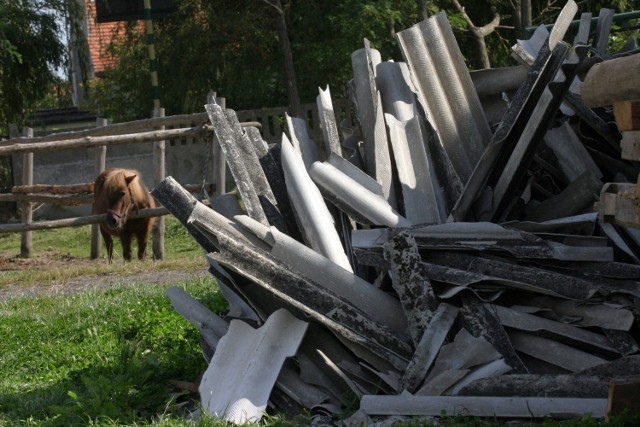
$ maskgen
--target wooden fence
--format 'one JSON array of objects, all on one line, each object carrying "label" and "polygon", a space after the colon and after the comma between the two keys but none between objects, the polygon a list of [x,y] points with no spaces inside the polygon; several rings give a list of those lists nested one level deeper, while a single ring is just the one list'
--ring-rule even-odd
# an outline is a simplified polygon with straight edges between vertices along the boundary
[{"label": "wooden fence", "polygon": [[[17,202],[21,208],[21,223],[0,224],[0,233],[22,232],[20,256],[31,257],[32,247],[32,231],[57,228],[92,225],[91,255],[92,260],[100,256],[101,240],[98,223],[105,221],[106,214],[33,222],[33,204],[38,203],[65,205],[91,204],[93,200],[92,183],[61,185],[33,184],[33,153],[43,153],[61,150],[95,147],[94,177],[106,168],[107,146],[153,142],[154,186],[165,178],[165,143],[205,138],[213,138],[214,132],[206,113],[201,113],[164,117],[164,109],[153,110],[153,118],[117,124],[107,125],[106,120],[99,118],[95,128],[80,131],[64,132],[34,138],[31,129],[25,128],[20,135],[13,126],[9,140],[0,142],[0,155],[22,155],[22,186],[14,186],[11,193],[0,194],[0,202]],[[239,120],[246,126],[257,126],[267,143],[280,143],[285,127],[286,107],[254,110],[235,111]],[[210,162],[209,166],[213,172],[213,183],[205,184],[210,192],[224,193],[225,188],[218,183],[226,183],[225,162],[219,144],[208,145]],[[151,209],[143,209],[131,217],[160,217],[153,229],[153,251],[155,259],[162,259],[164,255],[164,217],[168,212],[164,207]],[[310,137],[321,137],[317,108],[315,104],[307,104],[302,107],[307,111]],[[335,105],[336,117],[351,117],[347,100],[339,100]],[[183,184],[189,191],[198,191],[201,186],[190,184]]]},{"label": "wooden fence", "polygon": [[[9,201],[18,202],[21,207],[21,224],[0,224],[0,233],[13,232],[22,232],[20,256],[30,257],[32,249],[32,231],[37,230],[92,224],[91,258],[97,258],[100,254],[101,242],[98,224],[106,219],[106,215],[94,215],[51,221],[33,222],[33,203],[46,203],[68,205],[90,204],[94,201],[92,183],[61,186],[33,185],[33,153],[43,153],[61,150],[95,147],[94,177],[106,168],[107,147],[122,144],[131,144],[153,142],[154,184],[165,178],[165,141],[173,139],[212,137],[213,128],[205,123],[209,121],[206,114],[187,115],[164,117],[163,108],[153,111],[154,118],[112,125],[107,125],[105,119],[98,119],[96,128],[81,131],[60,133],[34,138],[31,128],[24,128],[21,136],[15,135],[15,127],[10,139],[0,144],[0,155],[22,155],[22,186],[14,187],[11,194],[0,194],[0,201]],[[156,259],[162,259],[164,255],[164,223],[162,215],[168,214],[164,208],[142,209],[137,215],[143,217],[156,216],[160,217],[153,229],[153,254]],[[214,179],[226,179],[218,173]],[[178,127],[174,129],[165,129],[169,126]]]}]

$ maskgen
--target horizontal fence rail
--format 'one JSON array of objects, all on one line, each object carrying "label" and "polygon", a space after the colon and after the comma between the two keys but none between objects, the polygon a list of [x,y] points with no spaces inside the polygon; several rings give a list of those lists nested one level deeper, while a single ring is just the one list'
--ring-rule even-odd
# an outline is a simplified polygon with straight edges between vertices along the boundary
[{"label": "horizontal fence rail", "polygon": [[[42,230],[81,226],[94,224],[98,224],[106,220],[107,213],[79,217],[48,221],[40,221],[32,223],[0,224],[0,233],[9,233]],[[155,217],[167,215],[170,212],[164,207],[141,209],[137,212],[133,212],[129,216],[130,219]]]},{"label": "horizontal fence rail", "polygon": [[[215,131],[206,112],[164,117],[164,109],[153,111],[153,118],[108,125],[104,119],[98,119],[96,127],[89,129],[63,132],[34,137],[32,130],[25,130],[20,137],[14,127],[10,139],[0,141],[0,156],[18,155],[18,162],[22,158],[22,185],[13,186],[11,193],[0,193],[0,202],[14,202],[19,204],[23,212],[21,223],[0,224],[0,233],[23,232],[21,256],[30,256],[31,246],[31,231],[92,225],[92,239],[91,258],[99,256],[100,240],[97,225],[106,219],[106,214],[32,222],[33,204],[76,206],[93,203],[93,183],[71,184],[33,184],[33,154],[74,149],[91,148],[95,150],[95,175],[105,169],[106,148],[110,146],[153,142],[154,183],[159,182],[165,176],[164,143],[181,146],[192,142],[203,141],[208,143],[215,140]],[[287,107],[235,111],[242,127],[258,127],[264,140],[269,144],[280,143],[286,128]],[[192,193],[200,191],[207,194],[225,193],[225,186],[214,181],[219,180],[225,181],[225,163],[223,155],[215,142],[210,149],[209,157],[218,156],[216,160],[209,159],[214,182],[206,183],[204,177],[202,184],[181,184]],[[309,135],[313,138],[321,137],[322,132],[316,103],[302,105],[307,119]],[[337,100],[334,105],[336,119],[346,120],[348,126],[354,126],[354,117],[351,113],[348,100]],[[131,218],[161,217],[169,213],[163,206],[151,209],[143,209],[131,215]],[[154,230],[154,255],[156,250],[156,235],[160,236],[160,245],[163,246],[164,222],[159,220],[163,230]]]}]

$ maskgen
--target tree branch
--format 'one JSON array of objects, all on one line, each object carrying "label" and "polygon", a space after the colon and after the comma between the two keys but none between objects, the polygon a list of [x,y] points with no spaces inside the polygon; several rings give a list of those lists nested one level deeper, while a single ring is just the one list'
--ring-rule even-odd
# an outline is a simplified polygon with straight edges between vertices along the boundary
[{"label": "tree branch", "polygon": [[284,10],[280,7],[281,3],[280,1],[274,0],[263,0],[264,2],[275,9],[276,9],[279,14],[284,14]]}]

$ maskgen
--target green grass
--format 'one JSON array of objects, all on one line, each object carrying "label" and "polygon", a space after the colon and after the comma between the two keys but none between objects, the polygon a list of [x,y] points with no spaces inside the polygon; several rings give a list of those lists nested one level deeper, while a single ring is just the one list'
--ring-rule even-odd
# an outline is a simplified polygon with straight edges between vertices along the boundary
[{"label": "green grass", "polygon": [[[199,397],[172,386],[169,380],[194,381],[206,366],[201,350],[199,332],[175,311],[164,293],[165,287],[156,283],[130,283],[124,280],[119,285],[61,296],[16,297],[0,300],[0,427],[98,426],[103,427],[139,426],[172,427],[204,427],[229,425],[217,419],[205,417],[197,421],[188,421],[185,415],[198,408]],[[206,269],[201,250],[176,219],[167,217],[164,260],[126,263],[120,259],[108,266],[104,259],[87,264],[89,227],[34,232],[34,266],[42,259],[68,262],[9,272],[0,272],[0,287],[12,281],[13,285],[46,285],[75,277],[90,280],[97,275],[109,274],[126,276],[129,272],[183,268]],[[178,283],[180,287],[213,310],[220,312],[226,304],[211,275]],[[444,416],[435,421],[407,420],[394,424],[398,426],[478,426],[511,425],[503,420]],[[640,426],[640,416],[613,417],[611,424],[588,418],[567,421],[537,420],[528,424],[546,426]],[[0,256],[18,260],[20,237],[16,235],[0,235]],[[267,416],[260,424],[268,426],[308,425],[309,419],[289,419],[284,416]]]},{"label": "green grass", "polygon": [[[11,298],[0,303],[0,393],[0,426],[28,425],[57,426],[86,425],[99,421],[122,425],[134,423],[149,423],[161,414],[179,416],[178,390],[170,386],[169,380],[194,381],[205,366],[199,345],[199,335],[196,329],[173,310],[163,288],[153,284],[128,284],[101,291],[88,291],[65,297]],[[213,278],[202,278],[180,284],[188,293],[214,309],[224,307],[224,301],[218,292]]]},{"label": "green grass", "polygon": [[[54,283],[62,284],[77,277],[95,275],[133,274],[142,272],[183,269],[206,270],[207,264],[201,249],[178,220],[171,216],[165,216],[164,256],[163,260],[153,261],[149,255],[144,261],[125,262],[121,255],[121,247],[118,239],[114,239],[114,261],[110,266],[106,260],[106,250],[102,247],[100,259],[90,260],[91,226],[32,231],[32,259],[27,260],[19,258],[21,234],[17,233],[0,234],[0,258],[4,265],[14,263],[17,268],[0,268],[0,289],[12,285],[30,286],[49,285]],[[146,253],[151,254],[151,240]]]}]

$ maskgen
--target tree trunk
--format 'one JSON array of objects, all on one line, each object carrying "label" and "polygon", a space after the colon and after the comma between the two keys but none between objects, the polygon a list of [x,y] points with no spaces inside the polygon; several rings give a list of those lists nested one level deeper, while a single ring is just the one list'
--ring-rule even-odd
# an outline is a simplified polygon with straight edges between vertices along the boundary
[{"label": "tree trunk", "polygon": [[478,55],[477,60],[481,68],[491,68],[491,66],[485,41],[485,37],[494,32],[497,27],[500,23],[500,16],[494,7],[492,7],[493,18],[491,22],[481,27],[475,25],[466,12],[465,8],[460,3],[458,0],[453,0],[454,5],[463,16],[467,22],[469,27],[469,31],[474,37],[478,48],[477,55]]},{"label": "tree trunk", "polygon": [[425,0],[417,0],[418,20],[418,21],[422,21],[428,18],[428,13]]},{"label": "tree trunk", "polygon": [[532,7],[531,0],[520,0],[520,15],[523,28],[526,33],[526,28],[532,26]]},{"label": "tree trunk", "polygon": [[304,118],[297,86],[292,52],[289,40],[284,10],[281,0],[263,0],[275,9],[274,16],[275,24],[283,56],[284,65],[288,99],[289,100],[290,116],[295,117]]},{"label": "tree trunk", "polygon": [[526,39],[527,36],[526,29],[532,25],[532,17],[531,0],[516,0],[513,6],[513,22],[515,33],[516,38],[521,39]]}]

